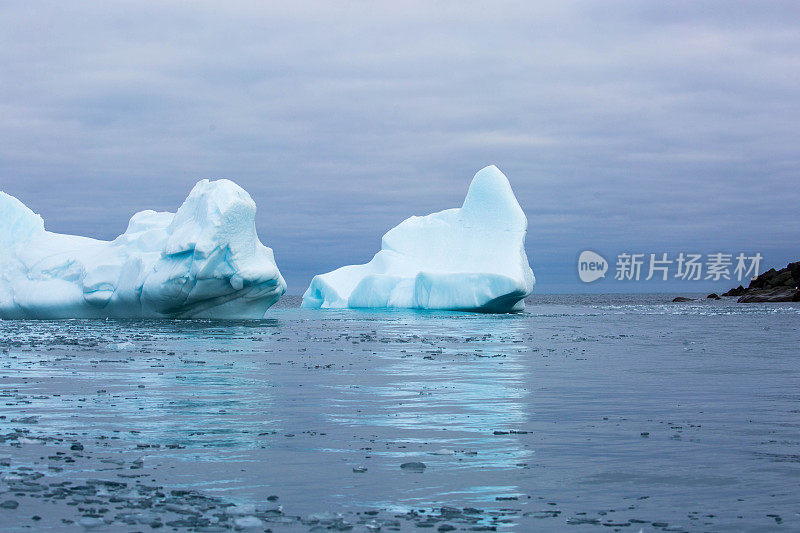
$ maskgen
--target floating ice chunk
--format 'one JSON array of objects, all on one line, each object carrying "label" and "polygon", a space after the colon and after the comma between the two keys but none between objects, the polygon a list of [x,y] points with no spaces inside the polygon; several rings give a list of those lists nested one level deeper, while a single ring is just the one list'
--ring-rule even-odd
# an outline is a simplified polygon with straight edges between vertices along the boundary
[{"label": "floating ice chunk", "polygon": [[198,182],[176,213],[141,211],[131,218],[126,232],[111,242],[45,231],[42,219],[14,197],[0,193],[0,318],[170,317],[175,318],[263,318],[267,309],[285,292],[286,285],[275,263],[272,250],[259,241],[255,227],[256,205],[245,190],[228,180]]},{"label": "floating ice chunk", "polygon": [[123,341],[125,342],[113,343],[108,344],[107,348],[111,350],[117,351],[132,350],[135,346],[134,344],[128,341]]},{"label": "floating ice chunk", "polygon": [[419,462],[408,462],[400,464],[400,468],[406,471],[418,473],[421,473],[425,471],[427,467],[425,463]]},{"label": "floating ice chunk", "polygon": [[346,266],[325,274],[315,276],[303,297],[303,308],[330,308],[395,307],[503,312],[523,310],[523,299],[532,292],[535,280],[526,255],[524,244],[527,228],[527,220],[504,174],[493,165],[479,171],[473,179],[462,207],[450,209],[422,217],[412,216],[383,235],[381,249],[368,264]]},{"label": "floating ice chunk", "polygon": [[251,515],[256,513],[256,508],[255,504],[249,503],[244,504],[240,504],[229,507],[225,510],[226,514],[233,516],[242,516]]},{"label": "floating ice chunk", "polygon": [[106,522],[102,518],[95,517],[83,516],[77,523],[87,529],[93,529],[101,527],[106,525]]},{"label": "floating ice chunk", "polygon": [[456,451],[449,449],[442,449],[435,451],[429,453],[432,455],[450,456],[455,455]]},{"label": "floating ice chunk", "polygon": [[237,529],[252,530],[259,529],[257,530],[264,531],[264,524],[262,520],[255,516],[243,516],[245,517],[238,518],[234,520],[234,524]]}]

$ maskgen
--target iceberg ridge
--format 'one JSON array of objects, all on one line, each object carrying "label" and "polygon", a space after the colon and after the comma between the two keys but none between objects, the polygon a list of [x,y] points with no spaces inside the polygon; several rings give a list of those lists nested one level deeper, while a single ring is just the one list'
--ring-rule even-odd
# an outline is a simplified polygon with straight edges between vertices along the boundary
[{"label": "iceberg ridge", "polygon": [[76,236],[46,232],[42,219],[14,197],[0,191],[0,245],[4,249],[0,260],[0,318],[86,318],[109,317],[232,318],[263,318],[268,307],[275,303],[286,290],[286,285],[276,265],[272,250],[259,241],[255,226],[255,203],[246,191],[231,180],[203,180],[197,183],[176,213],[143,211],[132,216],[125,232],[111,242]]}]

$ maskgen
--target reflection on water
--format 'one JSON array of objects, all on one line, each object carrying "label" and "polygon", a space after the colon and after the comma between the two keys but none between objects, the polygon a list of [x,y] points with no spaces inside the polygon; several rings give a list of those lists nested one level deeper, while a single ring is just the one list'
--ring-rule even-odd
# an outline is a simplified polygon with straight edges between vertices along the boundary
[{"label": "reflection on water", "polygon": [[[297,485],[298,471],[326,467],[331,460],[344,463],[316,490],[330,498],[367,505],[381,502],[433,504],[443,493],[471,501],[520,492],[518,486],[505,484],[464,486],[450,475],[462,477],[461,471],[516,468],[533,453],[517,439],[527,419],[524,358],[530,347],[519,337],[525,327],[524,316],[497,317],[451,313],[343,312],[324,314],[295,311],[292,319],[255,322],[81,321],[3,323],[14,354],[4,364],[16,386],[14,407],[21,412],[37,411],[39,427],[63,434],[79,434],[126,453],[144,454],[146,462],[181,470],[203,462],[226,473],[216,484],[184,472],[188,486],[201,482],[246,498],[259,496],[266,486]],[[401,462],[420,460],[430,467],[424,478],[400,477],[407,482],[400,492],[332,495],[343,473],[352,474],[353,465],[367,464],[372,476],[396,479]]]},{"label": "reflection on water", "polygon": [[[481,471],[473,480],[480,481],[488,469],[518,468],[531,454],[516,437],[529,418],[527,397],[529,393],[524,386],[526,369],[522,362],[529,347],[517,337],[524,329],[524,320],[472,316],[465,327],[464,318],[441,315],[434,317],[405,314],[376,324],[368,334],[360,334],[356,343],[380,342],[381,349],[375,351],[378,375],[361,385],[344,384],[333,386],[337,393],[323,411],[330,423],[361,427],[378,435],[390,435],[395,445],[371,450],[371,457],[380,457],[386,462],[422,461],[439,471]],[[437,490],[437,497],[455,498],[473,503],[494,499],[499,495],[515,495],[520,492],[518,486],[471,486],[447,480]],[[431,486],[423,485],[381,504],[429,504]]]},{"label": "reflection on water", "polygon": [[[679,306],[644,296],[629,304],[618,297],[580,297],[535,303],[526,314],[499,316],[436,312],[275,309],[275,319],[254,322],[170,321],[112,321],[0,322],[0,392],[4,405],[0,419],[0,433],[21,427],[36,435],[80,440],[87,449],[101,450],[136,474],[141,469],[173,487],[192,487],[243,502],[261,502],[274,493],[297,513],[376,507],[403,509],[443,506],[521,509],[513,522],[523,529],[541,528],[544,518],[590,525],[616,511],[697,527],[765,527],[765,517],[777,508],[785,525],[792,519],[787,507],[799,463],[791,459],[800,440],[796,419],[800,370],[796,362],[799,307],[708,302]],[[109,462],[65,464],[65,475],[86,476],[109,469]],[[694,524],[692,511],[716,516]],[[402,469],[401,463],[422,462],[426,468]]]},{"label": "reflection on water", "polygon": [[[437,331],[425,331],[423,338],[402,337],[404,331],[421,331],[421,325],[404,320],[399,323],[382,324],[383,328],[375,329],[374,338],[381,338],[386,346],[375,354],[386,362],[378,367],[382,378],[373,384],[367,383],[355,388],[349,385],[337,386],[341,395],[333,405],[328,416],[332,422],[353,425],[385,426],[415,434],[425,431],[451,431],[438,437],[441,444],[464,444],[469,441],[469,435],[476,433],[483,439],[489,429],[519,428],[527,419],[525,398],[529,392],[523,387],[525,367],[520,360],[525,357],[526,345],[506,341],[492,342],[491,338],[510,338],[521,329],[521,322],[500,321],[489,336],[473,337],[468,343],[456,341],[446,320],[436,321]],[[402,338],[403,342],[385,342],[393,336]],[[491,353],[483,357],[475,357],[476,353],[485,350]],[[459,364],[451,364],[452,357],[462,358]],[[443,359],[442,364],[435,364],[436,359]],[[363,407],[354,412],[352,406]]]}]

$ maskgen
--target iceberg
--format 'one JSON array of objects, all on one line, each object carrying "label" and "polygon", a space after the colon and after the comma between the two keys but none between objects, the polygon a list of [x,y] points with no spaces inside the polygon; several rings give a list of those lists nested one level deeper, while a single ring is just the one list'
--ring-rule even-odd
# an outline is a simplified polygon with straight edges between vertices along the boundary
[{"label": "iceberg", "polygon": [[535,281],[524,247],[528,222],[505,175],[494,165],[481,170],[474,176],[462,207],[450,209],[424,216],[412,216],[387,232],[382,238],[381,249],[368,264],[345,266],[331,272],[315,276],[303,296],[302,308],[405,308],[501,312],[521,311],[524,307],[524,298],[532,292]]},{"label": "iceberg", "polygon": [[13,196],[0,191],[0,319],[98,318],[107,317],[222,318],[253,319],[263,318],[267,309],[279,299],[287,288],[275,262],[272,250],[260,243],[255,226],[256,205],[248,193],[230,180],[203,180],[197,183],[176,213],[145,210],[132,216],[124,233],[112,241],[46,232],[42,218]]}]

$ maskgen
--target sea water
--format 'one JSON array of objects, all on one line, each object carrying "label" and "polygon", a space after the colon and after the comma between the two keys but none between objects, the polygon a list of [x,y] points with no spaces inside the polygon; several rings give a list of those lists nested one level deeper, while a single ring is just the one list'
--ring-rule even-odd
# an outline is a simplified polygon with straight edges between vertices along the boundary
[{"label": "sea water", "polygon": [[104,320],[0,321],[0,530],[126,530],[164,528],[208,530],[411,529],[415,527],[516,530],[800,530],[800,304],[739,304],[732,300],[672,303],[667,295],[533,296],[524,313],[503,315],[397,310],[303,310],[295,296],[282,299],[266,320],[256,322]]}]

